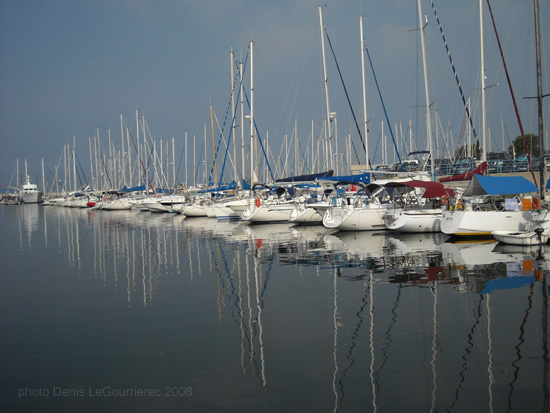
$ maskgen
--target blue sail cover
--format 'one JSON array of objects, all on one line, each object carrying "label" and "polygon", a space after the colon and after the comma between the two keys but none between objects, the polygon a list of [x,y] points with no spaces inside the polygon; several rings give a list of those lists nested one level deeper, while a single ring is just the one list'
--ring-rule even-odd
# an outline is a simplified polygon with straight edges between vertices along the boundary
[{"label": "blue sail cover", "polygon": [[370,174],[366,173],[361,174],[342,176],[334,176],[328,177],[318,178],[318,181],[330,181],[341,184],[350,184],[363,183],[367,184],[370,183]]},{"label": "blue sail cover", "polygon": [[146,188],[145,185],[140,185],[142,186],[136,186],[131,188],[127,188],[127,186],[123,186],[125,187],[118,191],[122,193],[125,192],[144,191],[145,191]]},{"label": "blue sail cover", "polygon": [[237,187],[237,185],[235,181],[232,181],[232,182],[226,185],[216,187],[212,188],[205,189],[200,191],[197,192],[199,193],[206,193],[222,191],[233,190]]},{"label": "blue sail cover", "polygon": [[318,179],[328,177],[332,177],[335,171],[332,170],[314,174],[301,175],[284,178],[281,178],[274,181],[277,183],[282,183],[303,182],[312,182]]},{"label": "blue sail cover", "polygon": [[464,196],[487,195],[514,195],[534,192],[538,192],[537,187],[529,180],[521,176],[511,176],[507,177],[497,176],[492,176],[474,175],[468,187],[464,192]]}]

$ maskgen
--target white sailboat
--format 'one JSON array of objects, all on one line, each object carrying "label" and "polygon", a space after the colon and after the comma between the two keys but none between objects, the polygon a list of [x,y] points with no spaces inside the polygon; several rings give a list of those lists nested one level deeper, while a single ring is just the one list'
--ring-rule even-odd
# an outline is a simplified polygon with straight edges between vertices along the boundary
[{"label": "white sailboat", "polygon": [[[443,213],[441,223],[441,230],[444,234],[459,236],[492,235],[492,231],[522,231],[527,229],[528,223],[533,217],[533,200],[536,208],[540,199],[522,195],[538,192],[533,183],[525,178],[519,176],[501,177],[474,175],[462,198],[452,205]],[[513,196],[509,198],[497,198],[497,197]]]},{"label": "white sailboat", "polygon": [[[323,224],[326,228],[350,231],[368,231],[385,229],[383,217],[390,207],[389,198],[384,186],[376,184],[372,184],[365,188],[365,193],[358,192],[358,194],[342,198],[332,198],[332,205],[328,208],[323,217]],[[366,188],[372,188],[371,190]]]},{"label": "white sailboat", "polygon": [[398,183],[389,183],[388,185],[396,188],[402,187],[415,189],[403,197],[403,202],[394,202],[392,207],[384,216],[384,221],[387,229],[408,233],[429,232],[441,232],[441,219],[443,211],[442,203],[442,199],[448,199],[449,196],[454,197],[454,192],[445,189],[443,185],[437,182],[431,181],[409,181]]},{"label": "white sailboat", "polygon": [[[514,231],[498,229],[492,232],[493,237],[498,241],[505,244],[518,245],[524,246],[546,244],[550,237],[550,222],[549,211],[547,206],[541,211],[542,206],[539,199],[535,197],[536,203],[534,209],[540,210],[526,225],[526,229],[519,231]],[[543,124],[541,67],[540,44],[540,26],[538,0],[535,0],[535,19],[536,51],[537,85],[538,121],[540,144],[540,153],[544,154],[544,141],[543,137],[544,129]],[[543,161],[540,171],[540,188],[539,193],[544,197],[545,168]]]},{"label": "white sailboat", "polygon": [[[533,203],[538,204],[541,199],[522,196],[526,194],[538,192],[536,186],[530,181],[520,176],[497,177],[474,175],[462,198],[442,214],[441,229],[446,234],[459,236],[490,235],[495,231],[511,231],[515,232],[529,230],[528,223],[533,217]],[[486,162],[486,147],[485,79],[484,58],[483,23],[483,0],[479,1],[480,31],[481,83],[481,98],[482,140],[483,152],[482,161]],[[501,201],[494,197],[510,197]]]}]

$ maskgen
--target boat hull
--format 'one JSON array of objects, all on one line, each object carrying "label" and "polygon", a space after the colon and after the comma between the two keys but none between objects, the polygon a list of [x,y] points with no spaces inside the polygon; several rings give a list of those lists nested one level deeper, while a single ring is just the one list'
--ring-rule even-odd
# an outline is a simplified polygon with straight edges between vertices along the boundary
[{"label": "boat hull", "polygon": [[344,207],[345,208],[337,207],[329,208],[326,212],[323,218],[323,225],[328,228],[346,231],[362,231],[385,230],[386,228],[383,217],[387,211],[386,207],[379,205],[370,205],[364,208]]},{"label": "boat hull", "polygon": [[441,224],[441,231],[446,234],[460,236],[475,236],[492,235],[492,231],[523,231],[531,218],[532,220],[533,215],[531,211],[522,211],[518,210],[510,211],[504,211],[454,210],[452,211],[444,211],[442,215]]},{"label": "boat hull", "polygon": [[314,208],[301,206],[302,207],[295,207],[290,214],[289,221],[293,223],[310,224],[315,224],[322,223],[323,218]]},{"label": "boat hull", "polygon": [[405,233],[439,232],[441,231],[442,209],[426,209],[424,210],[402,210],[387,214],[384,217],[385,224],[387,229],[393,230]]},{"label": "boat hull", "polygon": [[23,203],[27,204],[34,203],[42,203],[43,199],[43,193],[40,191],[31,191],[27,192],[22,192],[21,194],[21,198],[23,202]]},{"label": "boat hull", "polygon": [[243,213],[242,220],[257,223],[262,223],[285,222],[289,220],[293,205],[277,205],[260,205],[262,206],[250,205]]},{"label": "boat hull", "polygon": [[548,234],[540,233],[535,232],[537,231],[493,231],[492,234],[495,239],[500,242],[511,245],[522,245],[520,246],[538,245],[547,243],[549,238]]}]

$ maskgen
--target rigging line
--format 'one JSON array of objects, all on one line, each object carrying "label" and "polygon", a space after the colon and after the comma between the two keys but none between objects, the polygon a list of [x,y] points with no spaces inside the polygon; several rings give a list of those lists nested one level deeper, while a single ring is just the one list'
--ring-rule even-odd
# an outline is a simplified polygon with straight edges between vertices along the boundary
[{"label": "rigging line", "polygon": [[480,296],[476,313],[476,317],[468,335],[467,334],[468,341],[467,339],[468,345],[465,350],[465,354],[461,357],[463,361],[462,365],[462,369],[460,373],[461,380],[455,391],[455,397],[452,403],[448,408],[447,411],[451,411],[454,407],[459,398],[460,391],[464,385],[465,379],[465,375],[468,368],[468,364],[469,360],[468,357],[472,352],[474,346],[474,342],[473,340],[475,331],[480,322],[482,314],[482,304],[483,296]]},{"label": "rigging line", "polygon": [[525,328],[530,312],[532,308],[533,301],[534,285],[534,281],[529,284],[528,306],[525,312],[522,322],[520,326],[520,334],[518,338],[519,342],[515,347],[517,358],[510,364],[514,367],[513,380],[509,384],[510,391],[508,395],[508,408],[507,412],[512,411],[512,397],[514,390],[514,384],[518,379],[519,367],[518,363],[521,361],[522,357],[521,352],[521,348],[522,344],[526,341],[524,337],[525,333]]},{"label": "rigging line", "polygon": [[434,1],[430,0],[435,17],[443,40],[451,66],[456,83],[458,88],[466,111],[467,117],[473,132],[475,138],[478,142],[478,137],[471,115],[469,107],[467,104],[457,72],[448,46],[447,41],[440,22],[439,17],[436,11]]},{"label": "rigging line", "polygon": [[374,69],[373,65],[368,48],[367,48],[365,44],[365,49],[371,68],[377,89],[381,102],[384,112],[385,116],[392,139],[397,156],[400,164],[402,164],[401,157],[399,153],[393,132],[388,116],[386,108],[384,103],[379,85]]},{"label": "rigging line", "polygon": [[[343,77],[337,60],[335,54],[328,32],[325,27],[325,33],[332,53],[342,84],[351,113],[353,117],[354,121],[356,127],[364,149],[365,147],[364,140],[353,109],[347,89],[345,85]],[[359,163],[359,158],[357,152],[355,152],[356,158]],[[330,116],[330,114],[327,115]]]},{"label": "rigging line", "polygon": [[[208,180],[210,185],[212,181],[212,176],[218,155],[219,151],[219,149],[221,146],[222,139],[225,128],[226,122],[229,116],[229,111],[232,106],[231,105],[231,99],[230,97],[227,107],[222,127],[220,132],[220,136],[218,139],[218,143],[216,147],[216,150],[214,158],[210,172]],[[220,183],[223,177],[223,172],[220,177]],[[226,149],[226,153],[229,149],[227,145]],[[236,79],[237,74],[236,73],[235,78]],[[234,118],[233,116],[233,120],[234,122]],[[233,83],[235,83],[235,80],[234,81]]]},{"label": "rigging line", "polygon": [[139,152],[132,134],[131,133],[126,123],[126,128],[129,135],[131,139],[134,150],[135,150],[137,155],[139,155],[139,160],[143,170],[144,174],[144,175],[148,177],[148,183],[150,188],[153,189],[150,179],[147,174],[146,172],[146,168],[143,162],[140,152]]},{"label": "rigging line", "polygon": [[[265,149],[262,140],[257,126],[256,119],[254,119],[254,128],[257,134],[264,158],[268,167],[268,170],[270,174],[272,180],[275,181],[269,160]],[[246,89],[243,88],[245,97],[246,97],[246,101],[249,109],[250,107],[250,103]],[[252,153],[251,156],[253,156]]]},{"label": "rigging line", "polygon": [[368,295],[372,287],[369,283],[369,286],[365,289],[365,293],[362,299],[362,304],[359,309],[355,314],[358,319],[357,323],[350,338],[351,343],[348,353],[346,357],[350,362],[348,366],[342,370],[342,374],[339,380],[340,390],[341,395],[340,400],[340,406],[344,405],[343,404],[345,394],[344,391],[344,380],[347,376],[347,372],[351,370],[356,360],[353,356],[353,351],[357,344],[359,333],[364,320],[363,314],[366,307],[369,302]]},{"label": "rigging line", "polygon": [[[176,174],[176,181],[179,174],[182,162],[185,149],[185,145],[182,145],[182,148],[178,164],[178,168]],[[187,178],[188,174],[188,172],[186,168],[185,174],[185,178]],[[185,154],[186,160],[188,155],[188,154],[186,151]],[[175,182],[174,184],[176,184]]]},{"label": "rigging line", "polygon": [[487,0],[487,3],[490,14],[500,53],[505,71],[506,75],[507,82],[509,87],[517,119],[524,145],[527,156],[531,174],[536,187],[537,185],[538,187],[531,159],[531,156],[527,142],[519,113],[516,101],[511,82],[508,70],[504,56],[502,46],[500,40],[491,6],[489,0]]},{"label": "rigging line", "polygon": [[[226,162],[230,147],[230,145],[233,134],[235,122],[236,117],[237,109],[240,104],[240,99],[241,89],[239,86],[239,91],[237,95],[235,100],[234,115],[232,119],[229,134],[228,140],[226,144],[226,149],[222,166],[220,177],[218,184],[220,186],[222,181],[223,175],[225,168]],[[223,133],[220,137],[220,140],[223,136]],[[235,179],[236,181],[238,177],[236,175]],[[225,120],[224,122],[224,128],[225,126]],[[217,117],[216,120],[217,122]],[[218,127],[219,129],[219,124]]]}]

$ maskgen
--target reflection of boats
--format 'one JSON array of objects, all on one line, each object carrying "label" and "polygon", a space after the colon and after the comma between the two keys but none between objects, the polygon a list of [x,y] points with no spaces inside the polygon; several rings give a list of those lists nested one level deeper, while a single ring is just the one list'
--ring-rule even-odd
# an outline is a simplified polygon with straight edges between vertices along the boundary
[{"label": "reflection of boats", "polygon": [[522,257],[508,252],[502,253],[496,248],[498,244],[495,240],[485,240],[476,242],[464,242],[452,243],[446,242],[441,245],[441,251],[443,255],[443,259],[448,263],[452,265],[462,265],[466,266],[485,265],[501,262],[507,262],[522,259]]},{"label": "reflection of boats", "polygon": [[289,228],[294,224],[287,222],[259,225],[242,225],[243,232],[256,241],[256,246],[260,247],[266,244],[272,245],[282,243],[287,243],[292,239],[292,234]]},{"label": "reflection of boats", "polygon": [[449,237],[448,235],[440,233],[399,233],[388,236],[388,245],[391,245],[395,250],[399,250],[402,254],[417,253],[426,253],[430,251],[441,251],[441,246]]},{"label": "reflection of boats", "polygon": [[351,254],[359,258],[376,257],[381,257],[383,254],[387,239],[387,233],[385,232],[359,231],[345,232],[340,231],[330,235],[325,236],[325,243],[333,249]]}]

